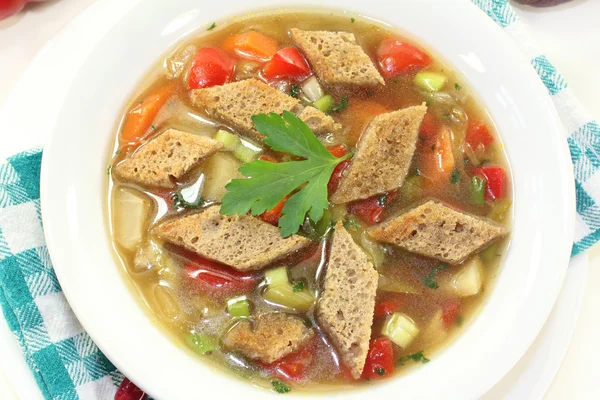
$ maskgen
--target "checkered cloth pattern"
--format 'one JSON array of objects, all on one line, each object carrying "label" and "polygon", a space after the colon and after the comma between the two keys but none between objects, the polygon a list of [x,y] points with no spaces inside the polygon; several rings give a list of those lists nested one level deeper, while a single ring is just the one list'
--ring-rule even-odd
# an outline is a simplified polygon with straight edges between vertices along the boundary
[{"label": "checkered cloth pattern", "polygon": [[[8,324],[21,346],[25,359],[46,399],[94,399],[107,400],[113,398],[123,377],[100,351],[81,327],[63,295],[50,261],[44,240],[39,203],[39,185],[41,154],[39,149],[18,154],[0,162],[0,304]],[[577,192],[577,225],[572,255],[585,251],[600,238],[600,208],[596,199],[600,200],[600,130],[597,123],[588,118],[561,76],[534,44],[506,0],[471,0],[511,35],[530,60],[551,95],[568,131],[568,142],[574,163]]]}]

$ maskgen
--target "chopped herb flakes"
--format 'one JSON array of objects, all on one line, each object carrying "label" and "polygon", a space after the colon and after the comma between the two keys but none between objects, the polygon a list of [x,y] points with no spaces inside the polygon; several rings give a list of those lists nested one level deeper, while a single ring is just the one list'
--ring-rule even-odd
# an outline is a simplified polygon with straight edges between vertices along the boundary
[{"label": "chopped herb flakes", "polygon": [[205,201],[200,196],[193,202],[186,201],[181,192],[176,192],[172,194],[172,208],[176,209],[180,208],[191,209],[198,209],[202,207]]},{"label": "chopped herb flakes", "polygon": [[297,84],[292,84],[290,88],[289,95],[294,98],[298,98],[299,94],[300,88]]},{"label": "chopped herb flakes", "polygon": [[437,283],[437,275],[438,271],[443,270],[447,268],[447,265],[443,264],[439,264],[436,266],[424,277],[423,278],[422,282],[424,286],[429,288],[432,289],[437,289],[440,287]]},{"label": "chopped herb flakes", "polygon": [[431,104],[430,100],[427,100],[425,103],[428,108]]},{"label": "chopped herb flakes", "polygon": [[424,356],[423,351],[419,351],[419,352],[404,356],[400,357],[396,363],[396,364],[401,366],[405,364],[407,362],[411,360],[418,363],[420,362],[424,364],[429,362],[431,360]]},{"label": "chopped herb flakes", "polygon": [[454,169],[451,175],[450,182],[453,184],[457,184],[460,179],[460,174],[458,170],[456,169]]},{"label": "chopped herb flakes", "polygon": [[456,82],[454,86],[456,90],[460,90],[462,89],[461,85],[460,85],[457,83]]},{"label": "chopped herb flakes", "polygon": [[215,27],[216,29],[217,24],[216,26],[216,22],[213,22],[207,29],[207,31],[210,31],[214,29]]},{"label": "chopped herb flakes", "polygon": [[300,281],[293,285],[293,292],[302,292],[304,289],[304,282]]},{"label": "chopped herb flakes", "polygon": [[349,219],[351,220],[346,220],[343,222],[343,226],[347,229],[351,229],[355,230],[355,231],[360,229],[360,224],[355,220],[353,219]]},{"label": "chopped herb flakes", "polygon": [[354,17],[351,18],[351,23],[354,23],[356,21]]},{"label": "chopped herb flakes", "polygon": [[349,101],[347,97],[342,97],[339,104],[333,106],[331,110],[333,112],[340,112],[347,108],[349,104]]},{"label": "chopped herb flakes", "polygon": [[270,383],[272,383],[274,389],[277,393],[282,394],[289,393],[291,390],[291,388],[283,383],[277,380],[274,380]]},{"label": "chopped herb flakes", "polygon": [[377,197],[378,203],[381,207],[385,207],[387,205],[387,201],[388,197],[387,193],[385,193]]},{"label": "chopped herb flakes", "polygon": [[450,120],[450,118],[451,118],[449,114],[442,114],[441,117],[442,119],[448,121],[446,120]]},{"label": "chopped herb flakes", "polygon": [[376,368],[375,370],[378,375],[380,376],[384,376],[386,373],[385,369],[383,368]]},{"label": "chopped herb flakes", "polygon": [[123,152],[121,151],[123,150],[119,149],[117,151],[116,149],[115,156],[118,155],[119,155]]},{"label": "chopped herb flakes", "polygon": [[151,125],[151,129],[154,130],[156,130],[156,127],[153,125]]}]

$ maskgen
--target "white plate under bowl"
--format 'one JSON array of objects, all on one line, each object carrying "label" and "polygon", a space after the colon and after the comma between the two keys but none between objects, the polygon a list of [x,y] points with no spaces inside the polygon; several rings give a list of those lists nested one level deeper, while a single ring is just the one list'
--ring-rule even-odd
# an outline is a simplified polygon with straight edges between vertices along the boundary
[{"label": "white plate under bowl", "polygon": [[[401,378],[390,380],[363,390],[328,394],[333,398],[358,398],[362,396],[394,396],[399,393],[414,399],[422,398],[469,399],[479,397],[491,387],[519,360],[541,329],[557,297],[568,264],[574,221],[574,190],[572,169],[563,131],[552,104],[533,69],[512,42],[491,20],[469,2],[449,2],[445,0],[397,1],[330,0],[328,6],[348,10],[348,16],[362,14],[401,28],[449,61],[477,93],[500,132],[514,175],[514,220],[512,241],[495,288],[482,312],[460,338],[428,364]],[[217,2],[142,0],[120,1],[102,0],[106,7],[90,24],[111,24],[107,34],[95,43],[79,43],[90,51],[73,78],[44,155],[42,174],[42,211],[47,242],[58,278],[75,313],[89,334],[112,362],[150,394],[159,399],[199,398],[213,395],[257,399],[276,395],[216,372],[172,343],[133,297],[113,259],[107,233],[105,198],[106,165],[115,121],[129,95],[145,72],[168,48],[193,31],[232,15],[270,5],[298,5],[295,1],[254,0],[225,0]],[[318,6],[323,2],[311,0],[301,2],[303,6]]]}]

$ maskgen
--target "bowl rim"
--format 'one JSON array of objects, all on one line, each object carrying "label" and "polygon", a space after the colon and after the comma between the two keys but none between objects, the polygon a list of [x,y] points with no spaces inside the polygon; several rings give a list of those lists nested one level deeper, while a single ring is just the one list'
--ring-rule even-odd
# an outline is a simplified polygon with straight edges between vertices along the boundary
[{"label": "bowl rim", "polygon": [[[139,374],[131,361],[124,360],[113,351],[112,344],[104,342],[101,333],[90,320],[92,320],[80,306],[81,297],[72,290],[73,277],[69,277],[69,270],[62,267],[73,262],[65,251],[66,242],[60,243],[64,238],[58,234],[66,228],[65,221],[57,221],[56,205],[59,200],[65,201],[65,196],[61,196],[54,191],[56,180],[52,178],[56,172],[64,168],[65,160],[61,160],[62,155],[56,139],[61,117],[67,112],[63,110],[44,152],[42,167],[41,186],[41,208],[48,249],[55,265],[55,270],[63,288],[64,293],[82,324],[99,346],[112,361],[152,394],[156,394],[161,397],[171,396],[176,393],[171,391],[163,385],[156,385],[148,379],[137,380],[136,375],[141,377],[148,373]],[[532,85],[532,98],[538,98],[541,107],[547,107],[544,114],[550,119],[553,135],[561,135],[564,143],[554,150],[559,157],[557,164],[561,164],[563,170],[560,179],[564,193],[561,199],[563,210],[574,210],[574,201],[575,195],[570,158],[567,145],[564,141],[564,129],[560,124],[557,114],[548,96],[533,70],[527,71],[524,66],[525,58],[521,56],[512,64],[523,69],[524,76],[535,77],[537,84]],[[557,269],[554,283],[548,292],[544,307],[540,306],[540,315],[535,318],[537,328],[529,328],[527,340],[522,340],[518,351],[512,353],[509,361],[503,362],[502,367],[494,372],[494,378],[479,379],[472,391],[474,397],[481,395],[508,371],[526,350],[537,335],[552,308],[561,286],[570,253],[570,242],[567,253],[566,245],[553,249],[557,259],[564,261],[564,268]],[[472,17],[479,13],[477,26],[486,26],[486,34],[501,43],[509,54],[516,55],[519,49],[505,36],[504,32],[472,4],[464,5],[455,4],[454,7]],[[560,216],[562,220],[560,226],[564,231],[562,237],[571,238],[574,227],[574,211]],[[393,380],[389,383],[379,385],[370,389],[376,394],[380,387],[383,391],[406,378]],[[153,3],[159,0],[131,0],[131,4]],[[441,4],[444,0],[428,0],[424,2],[445,8]],[[353,9],[352,2],[333,1],[345,5],[343,9]],[[516,212],[515,221],[522,218],[520,213]],[[437,51],[436,44],[428,46]],[[259,391],[257,396],[267,394],[263,391]],[[471,84],[474,91],[478,93],[478,88]],[[243,386],[231,384],[232,387],[239,388]],[[98,3],[112,4],[107,0]],[[499,369],[505,370],[500,376]],[[293,5],[294,1],[284,2]],[[378,0],[370,3],[383,3]],[[71,95],[72,88],[66,98]],[[451,65],[458,71],[455,64]],[[77,187],[72,187],[73,190],[77,191]],[[269,3],[265,0],[260,3]],[[89,18],[92,14],[86,14]],[[184,38],[187,34],[181,34]],[[187,2],[183,0],[179,3]]]}]

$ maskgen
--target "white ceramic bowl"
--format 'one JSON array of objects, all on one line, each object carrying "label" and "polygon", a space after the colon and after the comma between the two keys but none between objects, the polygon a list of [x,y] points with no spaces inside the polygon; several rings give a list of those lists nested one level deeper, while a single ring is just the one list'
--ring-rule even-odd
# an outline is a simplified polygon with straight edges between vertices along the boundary
[{"label": "white ceramic bowl", "polygon": [[[89,54],[74,77],[44,155],[42,174],[42,211],[48,247],[62,288],[81,323],[112,362],[156,399],[229,398],[242,395],[249,400],[276,395],[215,371],[174,344],[142,308],[114,260],[108,237],[106,201],[106,168],[116,120],[139,80],[165,51],[193,31],[203,29],[215,20],[219,24],[231,16],[267,6],[295,6],[296,1],[254,0],[226,0],[201,3],[197,0],[102,0],[98,15],[86,14],[87,23],[105,27],[107,34],[96,43],[79,43]],[[439,0],[368,0],[329,0],[327,6],[347,10],[349,18],[360,14],[392,25],[413,36],[447,60],[476,91],[500,132],[514,175],[514,221],[512,242],[493,293],[479,316],[460,338],[425,366],[407,375],[361,390],[328,394],[330,398],[388,397],[466,399],[480,397],[515,364],[539,332],[554,303],[562,283],[570,253],[574,221],[574,186],[570,159],[564,133],[549,97],[531,66],[502,30],[470,2]],[[320,6],[321,0],[303,0],[302,6]]]}]

